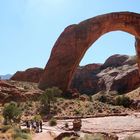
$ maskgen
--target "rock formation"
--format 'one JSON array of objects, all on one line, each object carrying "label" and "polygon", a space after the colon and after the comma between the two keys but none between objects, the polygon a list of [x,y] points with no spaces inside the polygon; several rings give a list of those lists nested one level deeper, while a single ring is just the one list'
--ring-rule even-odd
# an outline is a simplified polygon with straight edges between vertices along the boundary
[{"label": "rock formation", "polygon": [[18,101],[16,102],[31,100],[29,99],[34,100],[36,100],[43,92],[36,87],[35,85],[30,83],[30,84],[26,82],[25,83],[23,82],[10,81],[6,81],[0,80],[0,103],[3,103],[11,101]]},{"label": "rock formation", "polygon": [[14,74],[11,78],[11,80],[20,81],[33,82],[38,83],[41,76],[43,72],[43,69],[39,68],[32,68],[28,69],[24,71],[19,71]]},{"label": "rock formation", "polygon": [[56,42],[52,50],[52,52],[49,60],[45,68],[45,71],[40,80],[39,87],[41,89],[45,89],[49,87],[57,86],[58,87],[64,91],[70,86],[71,80],[74,73],[82,58],[89,47],[99,38],[106,33],[119,30],[129,33],[135,36],[136,38],[137,43],[135,45],[137,53],[138,59],[138,63],[140,63],[140,45],[139,41],[140,37],[140,14],[129,12],[115,12],[117,13],[112,13],[98,16],[84,21],[77,24],[68,26],[60,36]]},{"label": "rock formation", "polygon": [[[111,56],[106,60],[104,64],[90,64],[85,66],[79,67],[76,70],[71,81],[70,89],[67,90],[66,94],[72,98],[74,98],[79,97],[79,93],[92,94],[96,93],[102,90],[110,91],[115,90],[119,92],[128,92],[138,87],[140,82],[138,68],[137,64],[137,60],[135,56],[131,56],[123,55],[116,54]],[[43,74],[43,70],[39,68],[31,68],[23,72],[18,72],[10,79],[18,81],[34,82],[38,82],[39,78]]]},{"label": "rock formation", "polygon": [[103,65],[95,64],[91,64],[84,67],[79,67],[76,71],[73,77],[71,84],[71,88],[73,89],[77,89],[80,93],[93,94],[98,92],[102,90],[110,91],[115,90],[119,92],[127,92],[133,90],[139,86],[140,81],[137,63],[136,61],[136,57],[133,56],[133,57],[125,55],[113,55],[107,59]]}]

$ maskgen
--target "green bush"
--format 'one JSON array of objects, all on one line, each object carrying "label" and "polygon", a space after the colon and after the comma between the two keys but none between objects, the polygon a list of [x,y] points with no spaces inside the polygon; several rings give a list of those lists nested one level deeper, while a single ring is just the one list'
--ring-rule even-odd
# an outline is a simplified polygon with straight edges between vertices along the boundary
[{"label": "green bush", "polygon": [[106,95],[101,95],[98,99],[99,101],[104,103],[107,102],[107,98]]},{"label": "green bush", "polygon": [[38,114],[39,115],[35,115],[33,119],[35,121],[41,121],[42,119],[40,115]]},{"label": "green bush", "polygon": [[20,128],[14,128],[14,132],[13,136],[12,136],[14,140],[31,140],[31,138],[30,134],[26,132],[25,134]]},{"label": "green bush", "polygon": [[17,132],[17,133],[13,135],[14,140],[31,140],[31,136],[29,134],[20,132]]},{"label": "green bush", "polygon": [[30,129],[25,128],[21,130],[23,134],[24,133],[30,133]]},{"label": "green bush", "polygon": [[10,125],[3,125],[1,128],[1,132],[4,133],[8,131],[8,130],[12,128],[12,126]]},{"label": "green bush", "polygon": [[18,106],[16,102],[11,102],[9,103],[4,105],[3,114],[4,120],[5,118],[5,122],[7,125],[8,122],[12,123],[12,121],[15,122],[20,118],[22,112],[20,108]]},{"label": "green bush", "polygon": [[49,115],[51,111],[51,104],[55,104],[53,103],[55,102],[57,97],[61,97],[62,92],[59,88],[55,87],[50,88],[46,89],[46,90],[40,97],[40,101],[43,106],[42,105],[42,109],[41,113],[46,114],[46,111]]},{"label": "green bush", "polygon": [[75,116],[76,115],[80,115],[81,113],[81,109],[74,109]]},{"label": "green bush", "polygon": [[55,118],[51,118],[49,121],[49,126],[56,126],[57,124],[57,120]]},{"label": "green bush", "polygon": [[131,100],[129,97],[122,95],[118,96],[117,95],[115,102],[116,105],[120,105],[126,107],[130,107],[132,101]]}]

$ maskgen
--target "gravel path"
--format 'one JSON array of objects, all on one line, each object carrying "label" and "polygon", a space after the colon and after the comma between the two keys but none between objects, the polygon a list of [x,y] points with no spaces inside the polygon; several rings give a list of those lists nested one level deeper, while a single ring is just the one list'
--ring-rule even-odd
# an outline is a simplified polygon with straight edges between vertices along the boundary
[{"label": "gravel path", "polygon": [[[136,113],[128,116],[116,116],[104,117],[92,118],[82,119],[82,127],[81,132],[92,132],[90,133],[98,132],[102,132],[113,133],[117,134],[118,137],[119,135],[119,140],[123,140],[126,136],[133,135],[139,136],[140,138],[140,113]],[[62,128],[65,124],[67,122],[71,128],[72,126],[72,121],[74,120],[58,120],[57,125],[58,126],[52,127],[48,126],[48,123],[44,123],[43,127],[44,129],[42,133],[39,133],[34,136],[33,140],[53,140],[53,139],[48,132],[52,132],[56,134],[57,135],[65,131]]]},{"label": "gravel path", "polygon": [[42,132],[42,133],[35,134],[33,138],[33,140],[53,140],[53,139],[50,135],[50,134],[46,132]]}]

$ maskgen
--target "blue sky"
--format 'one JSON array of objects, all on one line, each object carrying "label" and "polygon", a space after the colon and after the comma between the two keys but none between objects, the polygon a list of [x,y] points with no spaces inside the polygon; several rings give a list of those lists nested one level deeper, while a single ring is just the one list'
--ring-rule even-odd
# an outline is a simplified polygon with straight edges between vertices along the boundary
[{"label": "blue sky", "polygon": [[[130,11],[140,13],[140,0],[0,0],[0,53],[1,51],[0,60],[0,74],[14,73],[18,70],[24,70],[31,67],[45,67],[50,55],[51,50],[55,42],[64,28],[71,24],[78,23],[86,19],[102,14],[119,11]],[[80,65],[84,65],[89,63],[104,62],[105,59],[111,55],[118,53],[121,54],[127,54],[131,55],[135,54],[134,43],[134,37],[127,33],[117,31],[109,33],[103,36],[92,45],[85,55]]]}]

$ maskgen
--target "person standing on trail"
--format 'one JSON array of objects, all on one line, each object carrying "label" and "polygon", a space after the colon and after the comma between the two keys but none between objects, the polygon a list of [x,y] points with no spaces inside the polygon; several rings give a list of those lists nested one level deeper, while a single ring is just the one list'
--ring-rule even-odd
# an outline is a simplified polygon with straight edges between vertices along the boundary
[{"label": "person standing on trail", "polygon": [[42,133],[42,120],[40,120],[39,123],[40,130]]},{"label": "person standing on trail", "polygon": [[27,129],[30,129],[30,124],[29,120],[27,120],[25,121]]},{"label": "person standing on trail", "polygon": [[36,121],[36,131],[38,134],[39,130],[39,121]]}]

